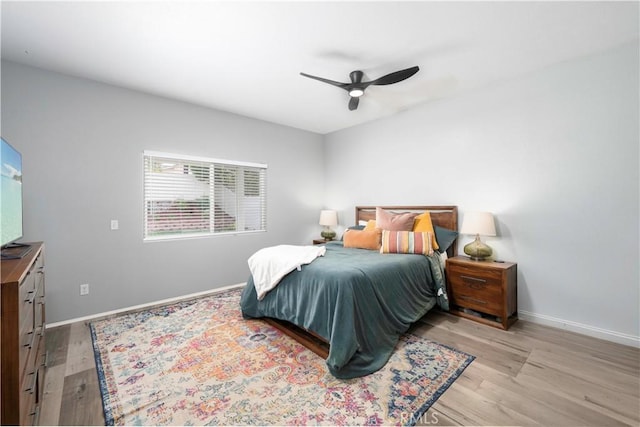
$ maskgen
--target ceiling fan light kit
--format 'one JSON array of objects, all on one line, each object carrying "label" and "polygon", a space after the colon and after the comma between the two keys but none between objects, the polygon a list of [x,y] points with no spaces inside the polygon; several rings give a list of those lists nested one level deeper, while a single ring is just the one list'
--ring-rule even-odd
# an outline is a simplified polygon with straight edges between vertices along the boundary
[{"label": "ceiling fan light kit", "polygon": [[363,96],[366,88],[371,85],[388,85],[400,82],[416,74],[419,70],[419,66],[409,68],[391,73],[374,80],[366,82],[361,81],[365,73],[359,70],[352,71],[349,76],[352,83],[343,83],[303,73],[299,73],[303,76],[336,86],[345,90],[349,93],[350,97],[348,106],[351,111],[356,110],[358,106],[360,97]]}]

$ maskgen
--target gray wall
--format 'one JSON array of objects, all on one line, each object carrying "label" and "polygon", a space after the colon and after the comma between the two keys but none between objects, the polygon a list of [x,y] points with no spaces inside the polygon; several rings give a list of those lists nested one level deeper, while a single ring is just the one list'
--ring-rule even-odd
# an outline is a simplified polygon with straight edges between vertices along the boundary
[{"label": "gray wall", "polygon": [[[242,282],[249,276],[246,259],[259,248],[281,243],[306,244],[321,230],[317,223],[323,195],[322,137],[315,134],[94,82],[2,61],[2,135],[23,154],[25,240],[44,240],[46,245],[47,323],[55,322]],[[142,152],[146,149],[268,164],[268,231],[263,233],[173,241],[143,243]],[[79,297],[80,283],[90,283],[90,295]],[[110,231],[110,219],[119,219],[120,230]]]},{"label": "gray wall", "polygon": [[[341,224],[352,224],[354,204],[458,204],[462,218],[465,211],[486,210],[494,212],[499,236],[486,239],[498,258],[518,262],[518,300],[521,317],[623,342],[639,344],[639,178],[638,43],[594,56],[561,64],[522,78],[479,90],[451,99],[415,108],[388,119],[334,133],[325,137],[326,205],[341,211]],[[472,237],[463,236],[459,251]]]},{"label": "gray wall", "polygon": [[[318,234],[318,210],[324,207],[339,209],[341,225],[353,223],[353,207],[358,204],[456,204],[463,217],[465,210],[488,210],[495,213],[499,237],[486,239],[499,258],[518,262],[520,317],[635,345],[639,335],[639,173],[638,44],[632,44],[594,56],[557,65],[525,77],[413,109],[387,119],[322,136],[11,63],[2,62],[2,132],[24,155],[25,217],[26,239],[47,241],[48,323],[246,281],[249,272],[245,261],[257,248],[280,243],[305,244]],[[142,243],[142,151],[146,149],[268,163],[268,233],[155,243]],[[90,296],[79,297],[79,283],[91,284]],[[120,219],[120,231],[109,231],[109,219]]]}]

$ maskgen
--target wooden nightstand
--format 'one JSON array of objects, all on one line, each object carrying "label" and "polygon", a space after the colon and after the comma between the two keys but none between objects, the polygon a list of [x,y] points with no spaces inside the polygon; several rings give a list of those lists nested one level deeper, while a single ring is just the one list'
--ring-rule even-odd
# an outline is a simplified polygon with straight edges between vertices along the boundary
[{"label": "wooden nightstand", "polygon": [[463,256],[457,256],[446,260],[446,268],[447,290],[450,302],[450,311],[454,314],[485,324],[507,330],[517,319],[517,264],[508,262],[480,261],[475,261]]},{"label": "wooden nightstand", "polygon": [[331,240],[319,239],[313,239],[313,245],[316,245],[328,243]]}]

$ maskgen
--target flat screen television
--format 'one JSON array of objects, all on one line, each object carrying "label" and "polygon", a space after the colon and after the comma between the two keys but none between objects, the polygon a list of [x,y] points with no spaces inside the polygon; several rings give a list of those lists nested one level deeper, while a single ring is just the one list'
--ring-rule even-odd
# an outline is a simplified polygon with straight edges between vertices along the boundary
[{"label": "flat screen television", "polygon": [[19,239],[23,237],[23,211],[22,168],[22,155],[4,139],[0,137],[0,172],[1,176],[0,199],[0,247],[2,250],[2,258],[19,258],[23,256],[28,252],[29,246],[15,243]]}]

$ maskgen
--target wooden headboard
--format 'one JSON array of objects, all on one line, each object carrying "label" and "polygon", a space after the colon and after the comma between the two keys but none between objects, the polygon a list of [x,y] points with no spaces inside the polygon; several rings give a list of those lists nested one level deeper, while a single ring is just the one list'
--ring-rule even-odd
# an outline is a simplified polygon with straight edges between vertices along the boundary
[{"label": "wooden headboard", "polygon": [[[435,225],[452,230],[458,230],[458,217],[457,206],[378,206],[381,208],[394,213],[414,212],[419,213],[429,211],[433,225]],[[376,220],[376,206],[356,206],[355,211],[356,224],[360,221]],[[447,251],[447,256],[452,257],[457,255],[457,238]]]}]

